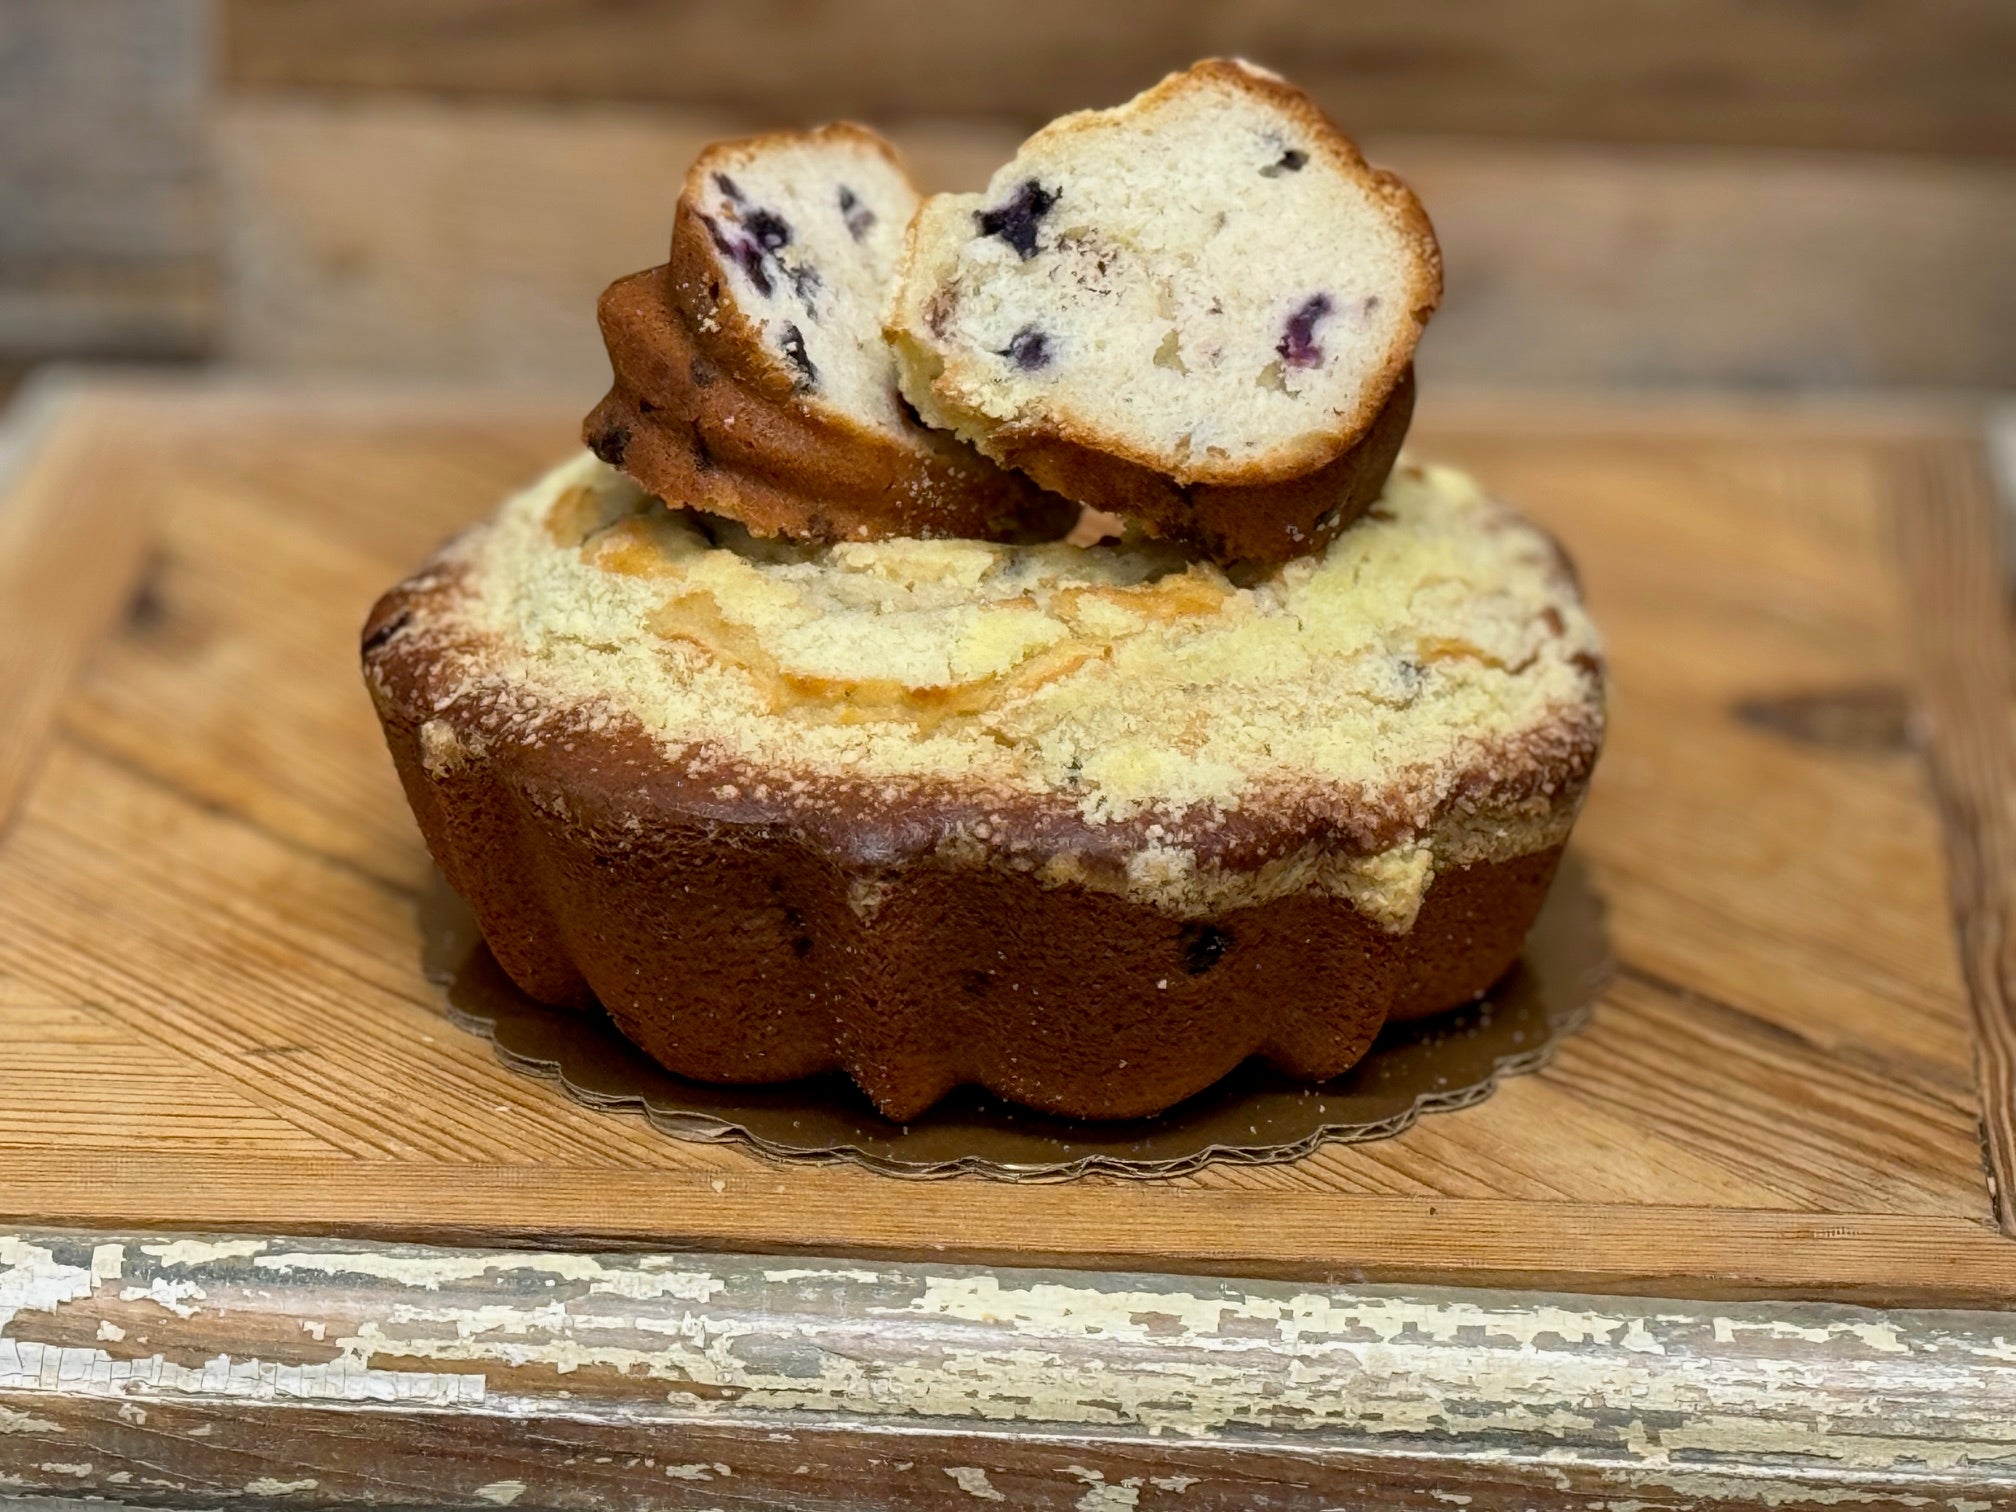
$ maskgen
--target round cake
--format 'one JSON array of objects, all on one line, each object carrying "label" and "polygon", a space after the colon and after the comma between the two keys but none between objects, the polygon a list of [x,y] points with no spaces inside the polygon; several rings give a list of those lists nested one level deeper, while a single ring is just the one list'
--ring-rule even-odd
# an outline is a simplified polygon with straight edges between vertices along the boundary
[{"label": "round cake", "polygon": [[910,1118],[962,1083],[1067,1117],[1124,1118],[1163,1110],[1255,1056],[1308,1081],[1331,1078],[1361,1058],[1383,1025],[1474,999],[1510,966],[1539,907],[1587,784],[1604,724],[1600,651],[1567,561],[1551,539],[1452,470],[1401,463],[1371,511],[1322,550],[1246,582],[1154,542],[1022,545],[904,538],[824,545],[759,538],[720,518],[672,508],[586,454],[545,477],[379,602],[364,632],[365,674],[426,842],[514,982],[545,1003],[604,1007],[626,1034],[675,1073],[712,1082],[775,1082],[844,1070],[889,1118]]}]

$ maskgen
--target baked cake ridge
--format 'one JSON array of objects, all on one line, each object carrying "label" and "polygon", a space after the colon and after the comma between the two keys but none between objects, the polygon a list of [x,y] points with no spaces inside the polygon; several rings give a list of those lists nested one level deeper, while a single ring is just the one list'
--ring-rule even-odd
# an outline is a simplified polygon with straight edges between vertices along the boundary
[{"label": "baked cake ridge", "polygon": [[[434,576],[462,590],[418,594],[402,634],[438,641],[436,678],[440,741],[543,738],[632,721],[689,770],[717,772],[724,805],[770,804],[781,817],[830,804],[915,804],[930,791],[946,799],[937,849],[1036,871],[1041,880],[1117,889],[1185,916],[1306,889],[1344,895],[1390,930],[1408,928],[1437,869],[1527,854],[1564,841],[1601,737],[1600,645],[1557,545],[1452,468],[1402,464],[1368,517],[1319,555],[1290,563],[1249,587],[1155,544],[1087,548],[905,539],[811,547],[757,539],[728,522],[670,509],[586,454],[559,467],[437,558]],[[1026,834],[1033,809],[1072,832],[1044,855],[1003,856],[996,833]]]}]

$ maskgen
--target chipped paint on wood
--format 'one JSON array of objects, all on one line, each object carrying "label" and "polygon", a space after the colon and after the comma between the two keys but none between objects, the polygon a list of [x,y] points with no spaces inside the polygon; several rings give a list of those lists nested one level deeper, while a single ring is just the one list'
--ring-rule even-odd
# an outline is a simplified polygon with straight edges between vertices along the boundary
[{"label": "chipped paint on wood", "polygon": [[946,1467],[944,1473],[967,1495],[976,1499],[999,1502],[1007,1500],[1004,1494],[993,1487],[985,1468],[970,1466]]},{"label": "chipped paint on wood", "polygon": [[282,1274],[308,1270],[335,1276],[362,1276],[435,1291],[447,1283],[479,1281],[496,1272],[528,1272],[545,1280],[587,1281],[591,1293],[609,1293],[637,1300],[660,1297],[703,1302],[722,1284],[709,1274],[646,1260],[613,1268],[588,1255],[486,1253],[482,1254],[442,1253],[411,1254],[397,1248],[377,1251],[261,1255],[254,1264]]},{"label": "chipped paint on wood", "polygon": [[[704,1431],[773,1435],[779,1422],[874,1434],[1069,1434],[1077,1444],[1141,1444],[1125,1468],[1059,1456],[1051,1472],[1061,1507],[1100,1512],[1168,1503],[1203,1483],[1182,1455],[1252,1454],[1260,1443],[1369,1466],[1411,1455],[1556,1490],[1566,1507],[1573,1475],[1598,1476],[1613,1507],[1659,1497],[1762,1507],[1896,1504],[1896,1496],[1977,1500],[1982,1487],[2016,1491],[2016,1354],[2007,1317],[1991,1315],[1345,1288],[1186,1278],[660,1256],[519,1253],[245,1240],[90,1243],[60,1235],[0,1239],[0,1451],[7,1472],[55,1477],[71,1455],[9,1461],[3,1444],[60,1432],[37,1401],[116,1400],[120,1417],[155,1406],[250,1403],[604,1424],[650,1447],[657,1486],[702,1488],[741,1474],[733,1459],[662,1453]],[[988,1460],[950,1459],[932,1479],[948,1505],[1011,1499]],[[515,1470],[461,1494],[507,1506],[529,1490]],[[249,1478],[313,1500],[303,1475],[253,1464]],[[1416,1496],[1422,1506],[1458,1506],[1476,1487],[1464,1477]],[[925,1463],[913,1451],[881,1461],[885,1475]],[[1141,1453],[1163,1457],[1178,1474],[1146,1475]]]},{"label": "chipped paint on wood", "polygon": [[182,1239],[158,1244],[141,1244],[141,1252],[154,1258],[161,1267],[174,1268],[258,1255],[267,1248],[267,1240],[236,1240],[210,1241]]},{"label": "chipped paint on wood", "polygon": [[0,1406],[0,1434],[46,1434],[60,1431],[59,1425],[51,1421]]}]

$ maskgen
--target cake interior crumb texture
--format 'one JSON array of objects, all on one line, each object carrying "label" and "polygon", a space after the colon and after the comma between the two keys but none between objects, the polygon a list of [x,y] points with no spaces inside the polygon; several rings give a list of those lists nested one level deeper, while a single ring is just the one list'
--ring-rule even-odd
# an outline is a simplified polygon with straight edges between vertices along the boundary
[{"label": "cake interior crumb texture", "polygon": [[761,346],[781,365],[799,395],[841,411],[856,422],[899,436],[910,429],[897,397],[893,358],[881,335],[880,320],[905,230],[919,200],[902,169],[878,140],[855,128],[831,127],[815,133],[770,135],[745,146],[717,149],[703,157],[689,191],[725,271],[734,300],[758,330]]},{"label": "cake interior crumb texture", "polygon": [[1371,171],[1310,105],[1232,63],[1180,74],[1121,108],[1068,115],[1034,135],[979,195],[938,195],[924,202],[890,320],[906,395],[925,417],[985,447],[994,428],[1016,424],[1056,432],[1188,482],[1240,483],[1307,472],[1344,448],[1383,403],[1439,292],[1439,258],[1420,208],[1397,182]]},{"label": "cake interior crumb texture", "polygon": [[[585,453],[513,500],[442,559],[471,586],[408,631],[459,649],[454,699],[532,740],[583,724],[636,721],[676,760],[697,753],[773,777],[816,803],[821,782],[881,783],[890,803],[924,782],[1015,805],[1034,798],[1098,827],[1153,815],[1127,884],[1186,913],[1224,904],[1186,854],[1183,836],[1240,811],[1357,816],[1376,841],[1322,858],[1332,882],[1392,927],[1405,927],[1438,866],[1525,854],[1564,839],[1603,720],[1596,636],[1554,543],[1452,469],[1402,464],[1373,512],[1325,550],[1247,586],[1153,544],[1019,546],[905,539],[815,547],[752,538],[731,523],[669,508]],[[1518,799],[1492,806],[1493,779],[1537,772]],[[1304,856],[1262,889],[1292,891],[1311,882]]]}]

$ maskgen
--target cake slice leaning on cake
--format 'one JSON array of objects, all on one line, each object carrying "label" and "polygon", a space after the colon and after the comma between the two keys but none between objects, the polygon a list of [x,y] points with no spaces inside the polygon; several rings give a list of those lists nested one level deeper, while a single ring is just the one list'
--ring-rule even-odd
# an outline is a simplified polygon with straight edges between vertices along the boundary
[{"label": "cake slice leaning on cake", "polygon": [[888,327],[905,393],[921,414],[1053,490],[1225,562],[1274,563],[1318,549],[1376,498],[1404,438],[1413,405],[1411,353],[1441,294],[1441,260],[1430,224],[1411,192],[1392,175],[1369,168],[1353,144],[1296,88],[1243,62],[1212,60],[1169,78],[1120,108],[1065,116],[1034,135],[980,194],[933,196],[912,223]]},{"label": "cake slice leaning on cake", "polygon": [[760,534],[823,541],[899,536],[1051,539],[1071,529],[1076,508],[915,420],[897,391],[893,361],[879,331],[903,234],[919,200],[892,148],[865,128],[841,124],[805,132],[781,132],[711,147],[693,164],[677,203],[669,263],[616,281],[602,296],[598,316],[614,373],[613,388],[584,424],[584,439],[597,454],[667,500],[734,518]]}]

